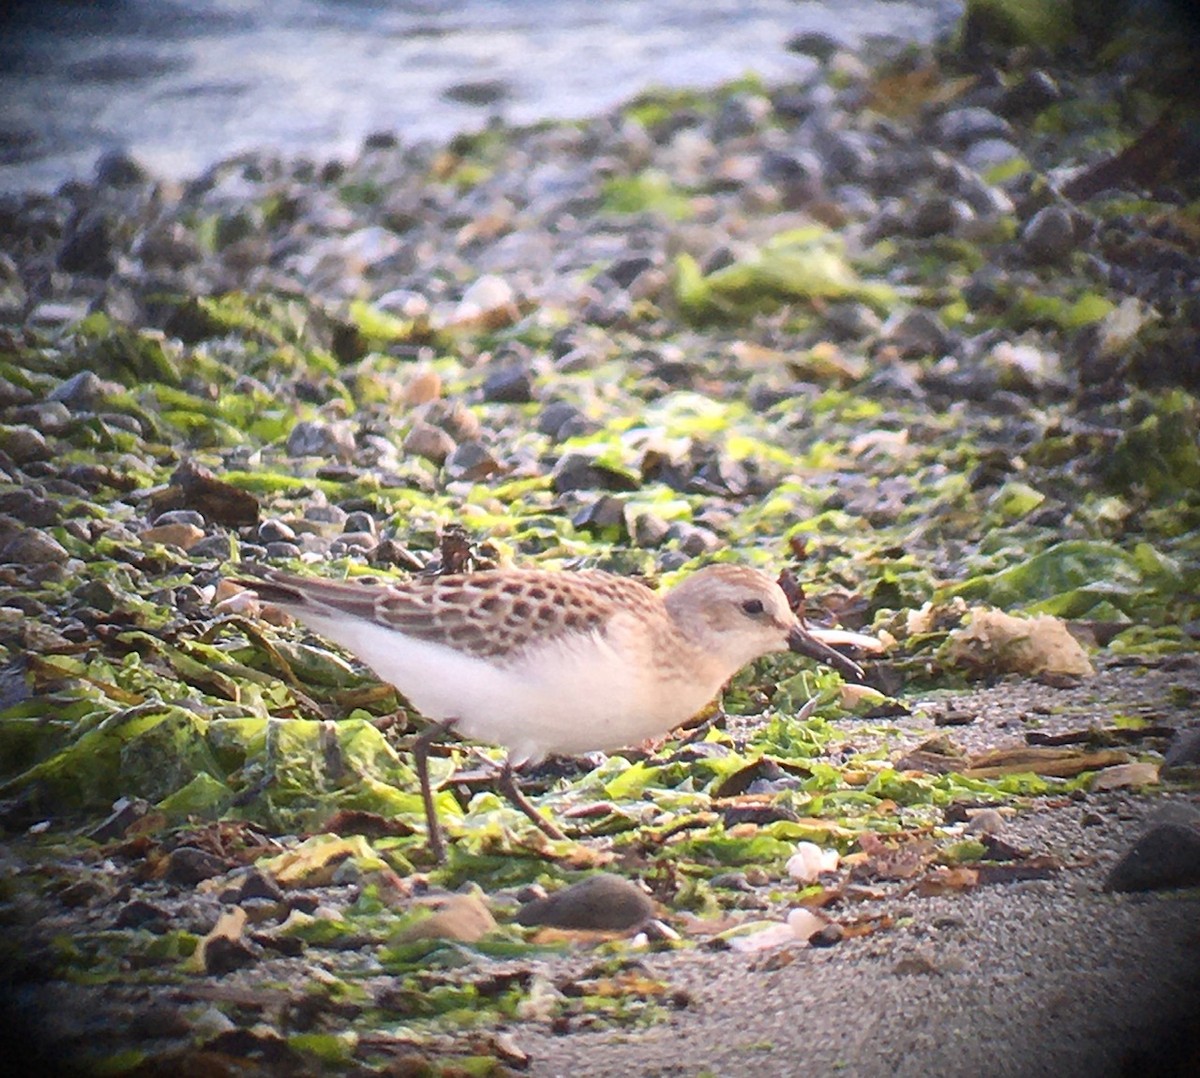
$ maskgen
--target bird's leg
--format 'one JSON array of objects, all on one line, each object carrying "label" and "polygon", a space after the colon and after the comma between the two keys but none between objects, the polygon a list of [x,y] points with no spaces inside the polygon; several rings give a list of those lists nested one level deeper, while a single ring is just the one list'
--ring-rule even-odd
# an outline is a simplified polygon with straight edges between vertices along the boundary
[{"label": "bird's leg", "polygon": [[552,823],[540,814],[519,788],[514,768],[507,758],[497,777],[497,788],[511,803],[530,819],[538,829],[551,839],[562,840],[566,838],[565,834]]},{"label": "bird's leg", "polygon": [[455,720],[428,725],[412,743],[412,752],[419,780],[422,799],[426,816],[428,849],[437,863],[443,863],[445,858],[445,849],[437,816],[428,774],[428,756],[431,745],[443,735],[452,730]]}]

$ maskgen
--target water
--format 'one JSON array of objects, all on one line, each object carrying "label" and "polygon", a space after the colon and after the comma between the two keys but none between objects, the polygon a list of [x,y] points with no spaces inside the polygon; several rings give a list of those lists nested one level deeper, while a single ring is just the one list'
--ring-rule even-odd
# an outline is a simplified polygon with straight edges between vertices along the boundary
[{"label": "water", "polygon": [[[872,34],[927,41],[958,12],[955,0],[851,0],[829,3],[770,0],[434,0],[108,0],[43,2],[11,10],[0,32],[0,191],[54,188],[68,178],[90,176],[96,158],[107,149],[126,148],[158,174],[182,178],[196,174],[213,161],[243,150],[267,147],[320,159],[350,154],[371,132],[392,131],[407,141],[476,129],[494,114],[514,123],[597,114],[651,85],[705,87],[752,72],[771,82],[798,78],[814,61],[785,50],[786,41],[797,31],[823,30],[851,48]],[[480,84],[471,103],[452,91],[463,84]]]}]

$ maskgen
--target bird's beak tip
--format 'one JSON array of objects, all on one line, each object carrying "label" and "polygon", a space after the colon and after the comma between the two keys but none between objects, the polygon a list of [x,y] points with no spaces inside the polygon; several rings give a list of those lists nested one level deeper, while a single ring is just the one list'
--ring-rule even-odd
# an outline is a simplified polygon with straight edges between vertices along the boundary
[{"label": "bird's beak tip", "polygon": [[818,639],[798,622],[788,631],[787,642],[790,650],[815,660],[836,670],[844,676],[860,682],[865,678],[864,672],[860,666],[848,657]]}]

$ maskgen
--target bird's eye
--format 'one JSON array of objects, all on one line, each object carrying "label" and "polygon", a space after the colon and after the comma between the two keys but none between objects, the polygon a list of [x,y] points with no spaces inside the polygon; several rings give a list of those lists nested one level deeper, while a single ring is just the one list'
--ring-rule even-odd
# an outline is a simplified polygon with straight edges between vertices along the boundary
[{"label": "bird's eye", "polygon": [[762,614],[765,610],[764,603],[759,599],[756,598],[744,600],[741,605],[742,610],[748,615],[754,616]]}]

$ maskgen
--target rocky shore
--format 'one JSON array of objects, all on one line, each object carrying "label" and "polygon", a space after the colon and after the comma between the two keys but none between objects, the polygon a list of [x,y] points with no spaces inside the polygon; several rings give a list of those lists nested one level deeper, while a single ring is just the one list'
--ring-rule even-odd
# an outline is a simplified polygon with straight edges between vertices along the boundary
[{"label": "rocky shore", "polygon": [[[317,163],[257,153],[221,162],[185,185],[162,181],[120,153],[54,194],[0,197],[0,911],[9,1008],[40,1068],[118,1073],[584,1074],[809,1073],[1183,1074],[1195,1059],[1185,1003],[1197,976],[1196,700],[1200,697],[1200,439],[1195,152],[1169,40],[1108,54],[995,44],[969,33],[955,45],[864,59],[815,34],[792,43],[819,62],[806,84],[647,94],[595,120],[486,131],[432,146],[375,134],[351,160]],[[421,720],[358,665],[296,627],[264,625],[224,578],[243,558],[339,575],[456,571],[500,563],[603,567],[656,580],[716,557],[790,571],[809,618],[873,633],[887,645],[862,692],[784,659],[744,672],[698,730],[608,759],[557,762],[532,777],[531,791],[569,825],[566,844],[529,834],[462,746],[436,760],[454,853],[445,869],[427,862],[406,748]],[[525,918],[530,902],[599,870],[617,881],[628,923]],[[1042,618],[1030,648],[983,633],[984,611]],[[840,854],[839,868],[810,880],[788,869],[801,842]],[[810,909],[822,928],[769,946],[754,937]]]}]

